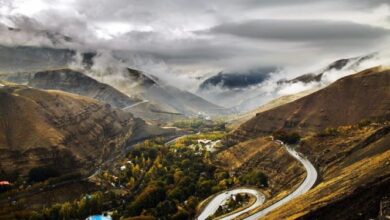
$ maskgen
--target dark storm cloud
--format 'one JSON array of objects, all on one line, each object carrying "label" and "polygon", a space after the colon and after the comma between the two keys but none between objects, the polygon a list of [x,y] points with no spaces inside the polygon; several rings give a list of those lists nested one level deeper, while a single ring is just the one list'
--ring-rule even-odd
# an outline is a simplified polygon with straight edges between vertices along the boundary
[{"label": "dark storm cloud", "polygon": [[[5,27],[0,28],[0,43],[28,45],[80,48],[87,50],[126,51],[124,56],[130,59],[134,56],[160,61],[178,72],[200,72],[205,73],[242,68],[253,69],[263,66],[275,66],[279,67],[312,64],[320,61],[324,63],[338,58],[359,55],[382,48],[388,44],[387,38],[388,34],[390,9],[388,0],[229,0],[199,0],[195,1],[185,0],[172,0],[168,1],[152,0],[26,0],[14,1],[0,0],[0,24],[4,19],[11,22],[20,31],[10,31]],[[54,34],[54,42],[64,42],[53,45],[53,40],[45,38]],[[69,37],[71,41],[64,41],[62,36]],[[151,62],[145,61],[148,66]],[[43,4],[42,8],[37,7]],[[315,20],[321,18],[325,20]]]},{"label": "dark storm cloud", "polygon": [[214,34],[228,34],[243,37],[274,40],[291,41],[326,41],[350,39],[370,39],[374,40],[381,37],[389,36],[390,32],[389,30],[382,28],[348,22],[324,21],[320,20],[254,20],[238,23],[231,23],[221,24],[212,28],[205,33]]}]

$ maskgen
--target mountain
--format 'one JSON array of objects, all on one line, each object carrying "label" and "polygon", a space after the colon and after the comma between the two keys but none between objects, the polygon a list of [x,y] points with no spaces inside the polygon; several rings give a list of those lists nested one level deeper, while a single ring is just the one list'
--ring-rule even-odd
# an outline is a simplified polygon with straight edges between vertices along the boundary
[{"label": "mountain", "polygon": [[3,72],[23,72],[29,70],[33,71],[45,69],[56,68],[61,68],[73,61],[75,55],[75,51],[68,49],[58,49],[46,47],[40,47],[18,46],[14,47],[8,46],[0,46],[0,70]]},{"label": "mountain", "polygon": [[370,54],[365,56],[350,58],[342,59],[335,61],[324,68],[317,73],[309,73],[302,75],[290,80],[281,80],[278,82],[279,84],[286,83],[294,83],[301,82],[305,83],[316,82],[322,81],[321,80],[326,72],[333,71],[338,71],[348,69],[353,69],[357,67],[363,62],[367,60],[372,59],[377,54],[373,53],[375,54]]},{"label": "mountain", "polygon": [[238,89],[256,85],[262,82],[267,79],[270,73],[275,71],[275,68],[265,68],[263,69],[255,70],[244,73],[225,73],[221,72],[216,75],[210,77],[205,80],[200,84],[199,89],[202,90],[209,89],[212,87],[219,87],[223,89]]},{"label": "mountain", "polygon": [[328,127],[354,124],[365,118],[370,118],[379,117],[390,114],[390,102],[389,104],[390,89],[389,85],[390,79],[390,71],[381,69],[381,67],[377,67],[360,72],[357,74],[351,75],[338,80],[329,86],[312,94],[290,103],[258,114],[253,118],[242,125],[234,132],[234,135],[249,137],[257,136],[261,134],[269,134],[280,129],[297,131],[306,133],[311,132],[315,132]]},{"label": "mountain", "polygon": [[[139,115],[144,112],[143,117],[148,118],[154,121],[164,122],[173,118],[180,119],[185,115],[196,115],[200,114],[209,115],[216,115],[225,111],[223,108],[207,101],[196,95],[165,84],[159,81],[158,78],[151,76],[136,70],[129,69],[123,81],[117,85],[120,91],[124,91],[128,96],[138,96],[149,101],[147,111],[138,111]],[[67,69],[71,63],[75,61],[77,57],[76,51],[71,49],[63,49],[44,47],[18,46],[14,47],[10,46],[0,46],[0,79],[26,85],[34,76],[36,72],[45,72],[46,70],[61,69]],[[97,55],[95,51],[81,53],[82,63],[85,69],[89,69],[94,63],[94,59]],[[111,52],[118,63],[121,63],[122,58],[120,52],[116,51]],[[49,88],[56,85],[46,85],[42,84],[40,86]],[[145,106],[137,106],[138,109]],[[65,78],[58,78],[57,81]],[[63,89],[70,89],[63,86]],[[72,83],[78,84],[74,80]],[[76,77],[74,73],[72,77]],[[133,84],[137,84],[136,88]],[[91,86],[98,84],[94,83]]]},{"label": "mountain", "polygon": [[116,86],[128,94],[137,95],[153,103],[163,107],[170,111],[190,116],[194,116],[199,114],[211,116],[226,113],[226,109],[209,102],[198,96],[189,92],[181,90],[175,87],[165,84],[155,77],[146,74],[140,71],[132,69],[128,69],[128,73],[123,81]]},{"label": "mountain", "polygon": [[47,91],[35,89],[25,86],[2,82],[0,86],[0,141],[0,170],[3,178],[10,177],[25,176],[32,169],[38,167],[50,167],[62,175],[79,170],[87,173],[96,169],[97,165],[120,153],[128,143],[159,135],[169,134],[171,131],[148,125],[143,120],[135,118],[130,114],[93,99],[59,91]]},{"label": "mountain", "polygon": [[252,118],[257,114],[277,107],[291,102],[301,98],[315,92],[319,90],[319,88],[314,88],[316,89],[305,90],[305,91],[290,95],[283,96],[270,101],[263,105],[262,105],[254,110],[247,112],[235,115],[232,115],[230,119],[227,121],[230,128],[234,129]]},{"label": "mountain", "polygon": [[149,122],[159,124],[174,120],[183,119],[183,116],[174,112],[172,113],[165,109],[151,103],[146,102],[138,98],[126,95],[110,85],[100,82],[85,74],[81,71],[77,71],[72,69],[65,68],[63,69],[55,69],[29,73],[13,73],[0,75],[0,79],[17,83],[23,83],[35,88],[49,90],[59,90],[92,98],[109,104],[114,107],[123,109],[126,111],[131,112],[134,116],[139,117]]},{"label": "mountain", "polygon": [[[273,75],[275,77],[269,77],[271,72],[277,72],[272,68],[257,72],[256,71],[247,73],[227,74],[222,73],[214,76],[204,81],[201,85],[197,92],[201,97],[205,97],[212,102],[231,109],[233,112],[244,113],[249,111],[253,111],[258,107],[274,99],[283,95],[291,95],[298,92],[303,92],[304,90],[319,89],[327,85],[344,76],[357,72],[373,65],[371,63],[380,63],[381,55],[378,53],[373,53],[368,55],[350,58],[342,59],[333,62],[318,71],[301,75],[292,79],[275,79],[283,73]],[[232,86],[225,86],[225,84],[230,85]]]},{"label": "mountain", "polygon": [[28,85],[35,88],[49,90],[59,90],[76,94],[89,97],[109,104],[113,106],[113,107],[122,108],[129,106],[142,100],[127,96],[111,86],[101,83],[94,79],[78,71],[70,69],[58,69],[54,70],[41,71],[34,74],[33,73],[33,77],[29,80]]},{"label": "mountain", "polygon": [[[53,69],[66,68],[72,63],[76,61],[77,57],[77,51],[73,49],[59,48],[45,47],[23,46],[12,46],[0,45],[0,73],[15,73],[22,72],[20,73],[28,72],[30,73],[43,70],[49,69]],[[81,63],[86,69],[90,68],[93,64],[93,59],[96,55],[96,52],[90,51],[80,52],[81,59]]]},{"label": "mountain", "polygon": [[[270,179],[269,187],[264,190],[266,201],[259,209],[263,209],[279,200],[295,190],[305,178],[305,172],[302,172],[302,165],[296,164],[281,146],[276,145],[269,136],[274,132],[281,129],[288,133],[297,131],[302,137],[299,144],[290,146],[310,161],[315,167],[320,178],[311,190],[279,207],[267,214],[263,219],[383,219],[388,212],[390,173],[389,165],[390,145],[390,69],[383,67],[374,67],[340,79],[325,88],[294,101],[257,113],[255,117],[246,122],[232,132],[225,138],[226,148],[216,155],[216,161],[222,166],[228,169],[233,173],[239,173],[255,169],[260,170]],[[246,212],[239,220],[251,214]]]}]

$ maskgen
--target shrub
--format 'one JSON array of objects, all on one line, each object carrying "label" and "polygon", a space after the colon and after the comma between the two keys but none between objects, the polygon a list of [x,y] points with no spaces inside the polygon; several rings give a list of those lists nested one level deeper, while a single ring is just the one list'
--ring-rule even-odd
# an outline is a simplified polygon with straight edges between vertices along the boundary
[{"label": "shrub", "polygon": [[318,137],[324,137],[335,136],[339,134],[340,133],[338,129],[336,128],[327,128],[323,130],[316,135]]},{"label": "shrub", "polygon": [[268,179],[266,175],[260,171],[254,170],[253,170],[249,172],[240,177],[240,181],[245,184],[254,185],[263,187],[267,187],[268,185]]}]

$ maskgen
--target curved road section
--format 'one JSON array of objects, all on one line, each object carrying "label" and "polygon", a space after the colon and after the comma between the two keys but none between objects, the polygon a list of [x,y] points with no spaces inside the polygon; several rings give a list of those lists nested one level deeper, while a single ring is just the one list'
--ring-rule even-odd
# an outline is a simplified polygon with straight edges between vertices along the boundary
[{"label": "curved road section", "polygon": [[197,219],[200,220],[204,220],[215,213],[221,204],[222,204],[232,196],[237,194],[244,193],[253,195],[256,199],[255,203],[253,204],[249,207],[239,212],[233,213],[232,215],[226,216],[226,219],[232,219],[257,207],[264,203],[265,197],[262,193],[256,190],[247,188],[238,188],[233,190],[232,190],[221,193],[214,197],[204,209]]},{"label": "curved road section", "polygon": [[[304,157],[303,157],[297,152],[293,149],[288,146],[286,146],[286,150],[295,158],[302,163],[306,170],[307,174],[305,179],[303,183],[293,192],[281,200],[266,208],[244,219],[247,220],[253,220],[258,219],[264,216],[271,211],[283,205],[289,201],[301,195],[310,190],[317,180],[318,174],[315,168],[309,160]],[[281,144],[283,144],[282,141]]]},{"label": "curved road section", "polygon": [[[303,194],[312,188],[316,181],[318,176],[318,174],[315,168],[308,159],[302,156],[296,151],[292,148],[286,145],[285,147],[289,154],[302,163],[307,173],[306,177],[302,184],[294,191],[290,194],[272,205],[249,216],[243,219],[248,220],[253,220],[258,219],[264,216],[268,213],[277,208],[283,205],[289,201]],[[247,188],[239,188],[222,193],[213,198],[207,205],[197,219],[200,220],[204,220],[208,217],[214,214],[220,205],[227,199],[232,195],[240,193],[246,193],[254,195],[257,199],[255,203],[249,207],[239,212],[233,213],[221,219],[226,220],[234,219],[241,215],[250,211],[258,207],[264,203],[265,197],[262,193],[256,190],[251,189]],[[283,142],[276,140],[279,144],[283,145]]]}]

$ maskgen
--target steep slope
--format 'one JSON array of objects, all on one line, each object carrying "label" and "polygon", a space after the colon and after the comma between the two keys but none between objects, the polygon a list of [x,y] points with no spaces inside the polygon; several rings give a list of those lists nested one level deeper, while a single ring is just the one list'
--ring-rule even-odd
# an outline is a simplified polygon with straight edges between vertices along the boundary
[{"label": "steep slope", "polygon": [[109,104],[115,107],[119,108],[123,108],[132,105],[137,102],[140,102],[141,100],[128,96],[124,94],[112,87],[106,84],[98,82],[98,81],[78,71],[70,69],[58,69],[54,70],[42,71],[35,73],[31,79],[29,80],[28,85],[35,88],[49,90],[59,90],[81,95],[89,97]]},{"label": "steep slope", "polygon": [[378,67],[363,71],[354,75],[345,77],[325,88],[312,94],[290,103],[258,114],[253,118],[239,127],[232,135],[230,139],[243,140],[261,135],[268,134],[280,129],[289,130],[305,133],[320,131],[325,128],[343,125],[354,124],[366,118],[382,117],[390,115],[390,104],[389,100],[390,94],[390,71]]},{"label": "steep slope", "polygon": [[[299,132],[303,137],[299,146],[295,146],[296,150],[309,159],[317,169],[319,176],[319,184],[305,194],[293,200],[268,214],[264,219],[368,219],[383,216],[387,211],[385,205],[388,201],[389,192],[388,187],[390,175],[388,167],[389,163],[390,141],[389,137],[390,107],[390,70],[378,66],[341,79],[321,90],[292,102],[260,113],[234,131],[227,138],[226,143],[234,145],[219,153],[217,159],[226,167],[236,170],[247,169],[248,165],[252,169],[259,169],[272,179],[270,186],[265,192],[273,192],[259,210],[264,209],[282,198],[294,189],[293,181],[302,180],[302,174],[296,171],[287,175],[293,169],[298,170],[293,163],[286,161],[285,155],[275,152],[281,150],[261,140],[274,131],[281,129],[293,132]],[[240,217],[244,219],[252,213],[248,213]],[[278,167],[273,167],[268,163],[276,163]]]},{"label": "steep slope", "polygon": [[97,165],[123,150],[124,144],[152,136],[165,134],[169,131],[147,125],[144,121],[135,118],[130,114],[112,108],[108,105],[89,98],[58,91],[44,91],[18,85],[6,85],[0,87],[0,169],[3,176],[12,176],[25,175],[34,167],[50,166],[63,174],[80,169],[87,172],[95,169]]},{"label": "steep slope", "polygon": [[390,180],[389,158],[390,156],[390,131],[389,120],[380,122],[378,121],[366,125],[362,125],[338,127],[336,134],[327,135],[321,134],[307,138],[301,145],[299,149],[304,155],[308,155],[311,160],[315,162],[321,174],[322,180],[320,184],[306,194],[294,200],[282,207],[269,214],[265,219],[285,218],[294,219],[384,219],[384,217],[389,214],[388,206],[384,205],[389,201],[390,192],[389,188]]},{"label": "steep slope", "polygon": [[375,57],[376,53],[372,54],[370,54],[365,56],[350,58],[341,59],[333,62],[326,67],[316,73],[309,73],[302,75],[290,80],[282,80],[277,83],[294,83],[301,82],[305,83],[316,82],[321,81],[321,80],[326,72],[332,71],[336,71],[353,69],[357,67],[363,62],[372,58]]},{"label": "steep slope", "polygon": [[[167,85],[159,81],[155,78],[151,77],[140,71],[132,69],[128,69],[128,75],[126,75],[127,80],[126,80],[117,86],[121,87],[125,92],[127,90],[130,95],[135,93],[144,98],[154,103],[167,109],[172,112],[176,111],[176,112],[187,115],[195,115],[199,114],[212,115],[216,115],[221,113],[225,113],[226,110],[199,97],[189,92],[178,89],[178,88]],[[129,88],[130,84],[133,87]]]},{"label": "steep slope", "polygon": [[294,101],[308,95],[313,93],[319,90],[319,89],[315,88],[317,89],[312,89],[308,90],[298,93],[290,95],[283,96],[273,100],[267,103],[252,111],[237,115],[228,120],[228,124],[229,128],[234,129],[238,128],[240,125],[254,117],[257,114],[277,107]]},{"label": "steep slope", "polygon": [[64,68],[66,69],[58,69],[48,70],[30,73],[9,73],[0,75],[0,79],[17,83],[23,83],[35,88],[49,90],[59,90],[85,96],[107,103],[116,108],[125,108],[125,111],[131,112],[134,116],[139,117],[149,122],[160,123],[164,123],[172,119],[176,120],[183,117],[177,114],[172,114],[161,107],[147,102],[135,97],[129,96],[109,85],[98,81],[80,71]]}]

